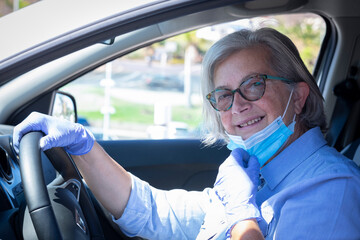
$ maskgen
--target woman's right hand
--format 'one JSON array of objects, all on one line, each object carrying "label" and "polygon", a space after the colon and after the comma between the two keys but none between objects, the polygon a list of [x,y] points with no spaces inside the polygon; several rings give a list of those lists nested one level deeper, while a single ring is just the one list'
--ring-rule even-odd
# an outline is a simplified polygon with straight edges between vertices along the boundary
[{"label": "woman's right hand", "polygon": [[94,144],[95,139],[92,133],[85,129],[85,127],[80,124],[42,114],[37,112],[33,112],[22,122],[14,128],[13,137],[13,143],[15,151],[19,153],[19,146],[21,138],[27,133],[33,131],[41,131],[46,135],[40,139],[40,148],[44,151],[51,148],[56,147],[63,147],[66,152],[73,155],[82,155],[88,153],[92,148]]}]

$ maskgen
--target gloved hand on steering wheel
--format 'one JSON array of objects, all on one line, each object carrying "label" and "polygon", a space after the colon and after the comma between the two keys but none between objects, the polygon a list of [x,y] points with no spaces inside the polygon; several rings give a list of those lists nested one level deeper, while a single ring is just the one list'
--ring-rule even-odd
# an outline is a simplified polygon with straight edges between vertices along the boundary
[{"label": "gloved hand on steering wheel", "polygon": [[43,114],[35,112],[33,112],[22,122],[14,128],[13,137],[13,143],[15,151],[19,152],[19,146],[20,140],[22,136],[29,132],[34,131],[41,131],[46,135],[40,139],[40,148],[44,151],[51,148],[56,147],[63,147],[66,152],[73,155],[82,155],[88,153],[92,148],[94,144],[95,139],[92,133],[87,130],[80,124],[60,119]]},{"label": "gloved hand on steering wheel", "polygon": [[229,226],[227,230],[227,236],[230,237],[231,229],[240,221],[248,219],[254,219],[261,220],[260,213],[257,206],[255,198],[257,191],[259,176],[259,172],[260,166],[255,156],[250,156],[244,149],[238,148],[233,150],[231,154],[221,165],[214,186],[215,192],[224,205]]}]

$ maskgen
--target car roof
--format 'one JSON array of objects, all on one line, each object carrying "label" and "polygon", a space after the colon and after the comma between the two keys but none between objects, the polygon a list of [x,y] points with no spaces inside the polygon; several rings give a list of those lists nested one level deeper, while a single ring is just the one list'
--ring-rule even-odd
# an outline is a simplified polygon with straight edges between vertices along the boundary
[{"label": "car roof", "polygon": [[[52,0],[38,2],[30,6],[17,11],[1,18],[0,25],[0,29],[4,29],[0,42],[8,47],[2,49],[0,53],[0,59],[3,60],[47,41],[50,41],[55,38],[92,24],[98,23],[102,21],[106,21],[106,17],[124,13],[149,2],[148,0],[124,1],[105,0],[99,1],[93,1],[79,0],[75,1],[69,0],[56,1]],[[111,5],[111,7],[103,7],[107,5]],[[18,20],[23,18],[23,22]]]}]

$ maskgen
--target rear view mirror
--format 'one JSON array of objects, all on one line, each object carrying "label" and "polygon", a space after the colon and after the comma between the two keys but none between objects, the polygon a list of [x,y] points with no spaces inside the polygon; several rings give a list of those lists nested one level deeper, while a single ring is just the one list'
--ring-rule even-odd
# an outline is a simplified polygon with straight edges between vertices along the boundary
[{"label": "rear view mirror", "polygon": [[59,91],[57,91],[55,95],[55,97],[52,108],[51,115],[52,116],[68,120],[75,123],[77,122],[77,118],[76,103],[75,98],[71,95],[67,93]]}]

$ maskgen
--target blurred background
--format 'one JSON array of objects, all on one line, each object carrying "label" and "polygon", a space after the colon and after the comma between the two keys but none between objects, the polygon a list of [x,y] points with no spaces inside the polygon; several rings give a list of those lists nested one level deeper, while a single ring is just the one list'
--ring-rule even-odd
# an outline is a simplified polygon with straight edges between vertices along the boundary
[{"label": "blurred background", "polygon": [[[229,23],[217,25],[182,34],[173,38],[168,39],[143,48],[117,59],[89,72],[63,87],[59,90],[72,94],[76,99],[79,117],[78,121],[90,129],[95,135],[97,139],[141,139],[188,138],[201,138],[202,108],[202,97],[200,92],[201,70],[201,62],[206,51],[215,41],[232,32],[245,28],[255,29],[262,27],[272,27],[287,35],[297,46],[301,56],[310,72],[313,71],[325,32],[326,27],[322,18],[314,14],[291,14],[289,15],[278,15],[247,19]],[[15,1],[7,0],[0,0],[0,17],[37,2],[33,0],[19,0]]]}]

